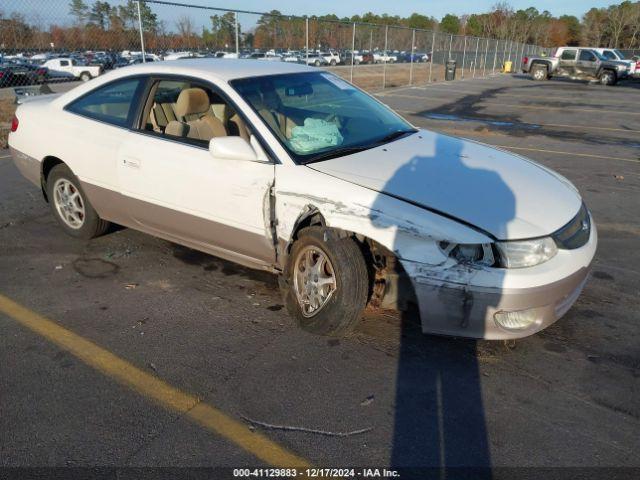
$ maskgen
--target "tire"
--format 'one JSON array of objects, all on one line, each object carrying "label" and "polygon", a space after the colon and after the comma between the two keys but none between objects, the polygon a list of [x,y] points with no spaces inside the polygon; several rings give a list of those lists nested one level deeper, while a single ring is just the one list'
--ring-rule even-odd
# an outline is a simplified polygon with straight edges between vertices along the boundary
[{"label": "tire", "polygon": [[314,63],[315,66],[318,67],[322,64],[321,63],[319,60],[316,60]]},{"label": "tire", "polygon": [[92,79],[91,75],[88,72],[82,72],[80,76],[80,80],[84,81],[82,82],[86,82]]},{"label": "tire", "polygon": [[532,67],[531,71],[531,75],[534,80],[539,81],[543,81],[548,79],[549,77],[548,73],[548,69],[545,65],[541,65],[537,64]]},{"label": "tire", "polygon": [[[281,283],[285,304],[289,313],[294,319],[300,328],[314,334],[332,336],[341,336],[351,331],[359,321],[367,301],[369,289],[369,277],[364,257],[356,241],[349,237],[339,237],[337,233],[324,227],[308,227],[301,230],[297,239],[292,247]],[[316,283],[324,277],[326,282],[333,278],[333,291],[330,284]],[[311,268],[307,268],[309,256],[316,261]],[[322,270],[315,275],[313,269],[317,264]],[[320,262],[323,254],[325,262]],[[312,302],[317,304],[314,309]]]},{"label": "tire", "polygon": [[[101,219],[89,202],[77,178],[65,164],[58,164],[50,171],[46,183],[46,191],[52,213],[60,225],[67,234],[77,238],[90,239],[104,234],[110,226],[109,222]],[[63,215],[64,211],[68,212],[66,219]],[[66,191],[66,199],[61,196]],[[70,200],[69,195],[76,198]]]},{"label": "tire", "polygon": [[610,70],[605,70],[601,73],[600,78],[600,83],[603,85],[608,86],[612,86],[616,84],[617,82],[617,77],[616,73]]},{"label": "tire", "polygon": [[330,61],[330,65],[332,66],[336,66],[336,61],[337,60],[333,59]]}]

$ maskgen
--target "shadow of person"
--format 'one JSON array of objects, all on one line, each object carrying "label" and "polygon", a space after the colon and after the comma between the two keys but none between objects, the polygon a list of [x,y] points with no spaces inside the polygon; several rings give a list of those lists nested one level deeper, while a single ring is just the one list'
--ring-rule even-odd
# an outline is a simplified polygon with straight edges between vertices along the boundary
[{"label": "shadow of person", "polygon": [[[491,478],[491,458],[481,380],[477,355],[477,341],[422,335],[420,321],[429,329],[442,329],[449,322],[456,327],[479,327],[468,315],[484,317],[487,310],[499,303],[499,295],[482,301],[458,284],[458,288],[448,289],[433,287],[437,292],[433,298],[447,304],[439,307],[434,304],[421,305],[421,316],[414,310],[403,313],[395,390],[395,411],[391,466],[402,470],[402,478]],[[468,151],[479,147],[455,138],[426,132],[414,133],[421,138],[426,150],[433,148],[432,154],[416,156],[396,170],[386,183],[373,206],[374,210],[382,210],[388,201],[387,194],[409,199],[449,213],[473,224],[475,219],[490,217],[491,232],[499,238],[505,233],[508,222],[515,217],[515,196],[498,172],[487,169],[487,157],[477,162]],[[396,233],[394,249],[402,259],[402,247],[407,244]],[[375,226],[378,216],[371,215],[371,221]],[[480,337],[485,322],[480,322]],[[450,290],[450,294],[442,295],[443,290]]]}]

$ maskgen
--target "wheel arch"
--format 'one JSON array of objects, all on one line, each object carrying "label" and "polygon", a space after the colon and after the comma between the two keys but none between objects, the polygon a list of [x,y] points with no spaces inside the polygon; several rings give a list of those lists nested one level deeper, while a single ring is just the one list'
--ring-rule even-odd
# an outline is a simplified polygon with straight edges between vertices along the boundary
[{"label": "wheel arch", "polygon": [[66,164],[61,159],[55,156],[49,155],[44,157],[41,163],[41,188],[44,199],[48,202],[49,200],[46,191],[46,187],[47,179],[51,171],[56,165],[61,164]]},{"label": "wheel arch", "polygon": [[293,245],[303,228],[317,226],[326,228],[341,238],[352,238],[357,244],[364,258],[369,276],[368,280],[369,288],[368,303],[376,307],[393,308],[404,310],[412,303],[417,304],[412,282],[406,273],[396,253],[374,239],[364,234],[337,226],[328,225],[324,215],[316,206],[309,203],[299,215],[295,223],[288,241],[281,241],[281,251],[279,257],[283,272]]}]

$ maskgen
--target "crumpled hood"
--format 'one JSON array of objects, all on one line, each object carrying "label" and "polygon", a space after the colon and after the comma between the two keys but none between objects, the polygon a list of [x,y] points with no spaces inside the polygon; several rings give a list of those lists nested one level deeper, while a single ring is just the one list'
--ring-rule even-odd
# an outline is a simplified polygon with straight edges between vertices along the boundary
[{"label": "crumpled hood", "polygon": [[523,239],[548,235],[568,223],[579,211],[582,201],[578,192],[567,179],[525,158],[475,142],[422,130],[417,133],[385,145],[351,155],[311,164],[310,168],[376,191],[387,194],[455,218],[484,230],[498,239]]}]

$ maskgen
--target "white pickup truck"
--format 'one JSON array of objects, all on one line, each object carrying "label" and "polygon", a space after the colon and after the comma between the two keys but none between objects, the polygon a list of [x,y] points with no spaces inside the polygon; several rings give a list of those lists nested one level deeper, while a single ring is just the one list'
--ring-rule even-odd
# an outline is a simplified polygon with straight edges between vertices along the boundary
[{"label": "white pickup truck", "polygon": [[80,65],[75,59],[69,58],[57,58],[46,61],[42,66],[48,68],[49,77],[58,78],[79,79],[85,82],[99,76],[102,72],[102,68],[100,66]]}]

